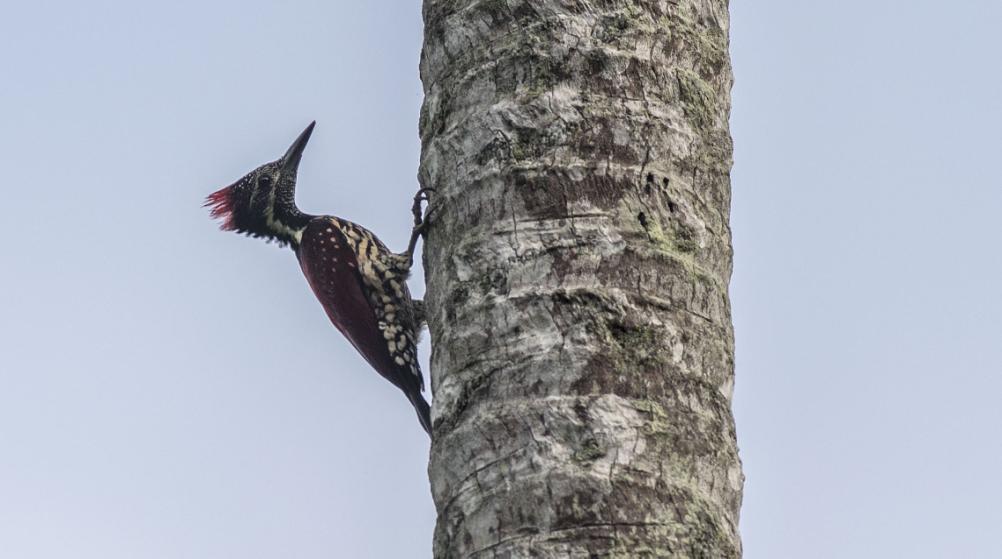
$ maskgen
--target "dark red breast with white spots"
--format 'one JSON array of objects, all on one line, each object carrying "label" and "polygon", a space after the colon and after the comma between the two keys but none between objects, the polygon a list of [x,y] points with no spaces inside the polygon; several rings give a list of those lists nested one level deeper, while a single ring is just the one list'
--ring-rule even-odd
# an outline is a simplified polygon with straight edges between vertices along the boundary
[{"label": "dark red breast with white spots", "polygon": [[332,322],[368,362],[385,378],[406,392],[423,389],[423,380],[416,354],[417,325],[414,320],[411,298],[406,282],[406,271],[398,268],[399,257],[390,252],[371,232],[353,223],[330,216],[314,218],[303,232],[297,252],[302,269],[311,287]]}]

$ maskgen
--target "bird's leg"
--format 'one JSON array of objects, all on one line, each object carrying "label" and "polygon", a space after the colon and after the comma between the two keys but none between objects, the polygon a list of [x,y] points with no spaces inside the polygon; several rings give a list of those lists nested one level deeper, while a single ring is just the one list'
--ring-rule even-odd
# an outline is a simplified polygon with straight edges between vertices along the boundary
[{"label": "bird's leg", "polygon": [[426,318],[424,302],[420,299],[414,299],[412,302],[412,307],[413,321],[417,330],[421,330],[426,324]]},{"label": "bird's leg", "polygon": [[414,197],[412,207],[412,212],[415,227],[421,226],[424,221],[422,210],[422,202],[429,201],[430,203],[431,198],[430,193],[435,192],[435,188],[426,187],[418,190]]},{"label": "bird's leg", "polygon": [[[408,247],[404,254],[407,260],[407,269],[409,270],[413,263],[413,254],[416,247],[417,240],[427,231],[432,207],[430,193],[436,191],[432,188],[421,188],[414,197],[414,201],[412,207],[412,212],[414,219],[414,225]],[[429,202],[426,212],[422,212],[422,202]]]}]

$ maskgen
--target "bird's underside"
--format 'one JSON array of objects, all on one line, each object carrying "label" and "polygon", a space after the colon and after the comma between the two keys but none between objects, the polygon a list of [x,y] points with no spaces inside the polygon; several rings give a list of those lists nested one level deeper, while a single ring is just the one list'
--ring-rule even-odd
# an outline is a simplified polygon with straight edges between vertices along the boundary
[{"label": "bird's underside", "polygon": [[351,222],[330,216],[312,218],[302,235],[297,252],[304,274],[331,321],[375,370],[405,393],[415,407],[423,426],[430,431],[429,407],[421,395],[423,379],[416,353],[416,344],[419,327],[406,281],[409,266],[408,257],[392,253],[368,230]]}]

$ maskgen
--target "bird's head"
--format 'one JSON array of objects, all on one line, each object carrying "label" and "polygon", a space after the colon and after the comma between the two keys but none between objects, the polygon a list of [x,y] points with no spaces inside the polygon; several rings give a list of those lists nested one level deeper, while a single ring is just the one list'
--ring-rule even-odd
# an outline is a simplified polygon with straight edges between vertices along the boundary
[{"label": "bird's head", "polygon": [[211,208],[211,216],[222,220],[221,229],[234,231],[256,237],[263,237],[296,246],[310,218],[295,206],[295,191],[298,167],[304,150],[316,124],[312,121],[293,143],[282,158],[258,167],[233,184],[217,191],[207,197],[205,206]]}]

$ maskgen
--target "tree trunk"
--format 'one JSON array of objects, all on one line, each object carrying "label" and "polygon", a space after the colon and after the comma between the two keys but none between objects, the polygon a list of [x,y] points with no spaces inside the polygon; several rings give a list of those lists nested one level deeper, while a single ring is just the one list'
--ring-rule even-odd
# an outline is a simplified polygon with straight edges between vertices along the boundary
[{"label": "tree trunk", "polygon": [[434,222],[425,246],[426,298],[433,349],[434,429],[430,474],[438,516],[434,544],[436,558],[497,557],[739,557],[738,516],[743,482],[732,415],[733,337],[727,288],[731,271],[729,215],[732,147],[728,127],[731,84],[727,0],[424,0],[425,40],[420,69],[426,95],[421,117],[421,183],[437,189]]}]

